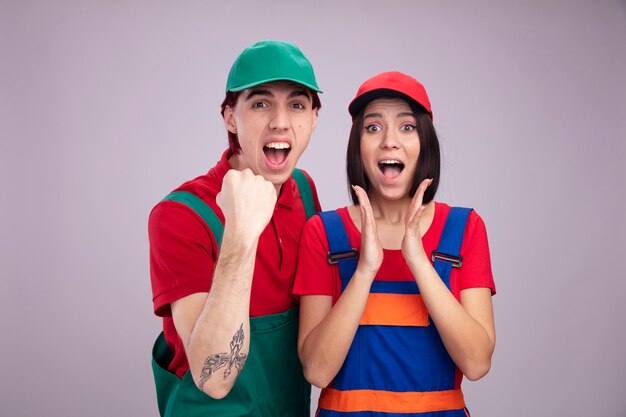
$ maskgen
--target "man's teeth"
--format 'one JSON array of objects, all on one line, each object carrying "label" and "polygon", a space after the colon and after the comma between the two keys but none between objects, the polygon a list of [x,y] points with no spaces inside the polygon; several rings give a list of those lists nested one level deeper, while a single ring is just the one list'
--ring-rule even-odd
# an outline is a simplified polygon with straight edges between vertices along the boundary
[{"label": "man's teeth", "polygon": [[280,142],[276,143],[269,143],[266,145],[264,145],[268,148],[273,149],[289,149],[290,147],[291,146],[287,143]]}]

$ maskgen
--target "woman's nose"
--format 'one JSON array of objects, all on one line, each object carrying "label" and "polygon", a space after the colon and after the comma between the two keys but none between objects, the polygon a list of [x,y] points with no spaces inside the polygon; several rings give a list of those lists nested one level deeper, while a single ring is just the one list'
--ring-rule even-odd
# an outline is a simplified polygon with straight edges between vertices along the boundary
[{"label": "woman's nose", "polygon": [[391,130],[387,129],[388,130],[385,130],[381,144],[382,149],[383,148],[398,148],[399,146],[399,142],[396,133]]}]

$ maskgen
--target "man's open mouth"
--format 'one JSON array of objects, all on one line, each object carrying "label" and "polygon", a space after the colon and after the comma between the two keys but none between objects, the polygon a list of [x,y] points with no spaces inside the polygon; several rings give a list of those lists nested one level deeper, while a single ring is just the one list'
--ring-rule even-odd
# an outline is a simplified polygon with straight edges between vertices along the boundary
[{"label": "man's open mouth", "polygon": [[264,145],[263,151],[267,158],[270,163],[274,165],[281,165],[287,158],[291,150],[290,144],[283,142],[272,142]]}]

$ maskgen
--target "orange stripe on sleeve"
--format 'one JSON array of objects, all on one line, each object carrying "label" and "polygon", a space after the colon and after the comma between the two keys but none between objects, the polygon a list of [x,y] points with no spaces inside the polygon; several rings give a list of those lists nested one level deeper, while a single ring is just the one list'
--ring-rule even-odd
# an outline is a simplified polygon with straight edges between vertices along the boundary
[{"label": "orange stripe on sleeve", "polygon": [[384,325],[407,326],[428,326],[428,312],[420,294],[399,294],[377,293],[370,293],[368,299],[366,307],[360,322],[361,325]]}]

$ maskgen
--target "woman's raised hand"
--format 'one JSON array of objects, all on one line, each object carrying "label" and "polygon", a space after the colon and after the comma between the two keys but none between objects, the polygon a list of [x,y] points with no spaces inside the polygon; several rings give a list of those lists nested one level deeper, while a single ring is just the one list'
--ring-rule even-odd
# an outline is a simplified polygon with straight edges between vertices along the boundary
[{"label": "woman's raised hand", "polygon": [[373,281],[383,261],[383,249],[378,236],[377,228],[370,202],[366,192],[361,187],[352,185],[353,189],[358,197],[361,217],[361,229],[362,239],[360,256],[357,267],[357,271],[371,279]]},{"label": "woman's raised hand", "polygon": [[401,247],[404,258],[409,266],[421,257],[426,255],[423,248],[421,238],[421,233],[419,225],[422,214],[427,206],[422,204],[425,191],[432,182],[432,179],[425,179],[420,184],[413,198],[406,217],[405,228],[405,234],[403,238]]}]

